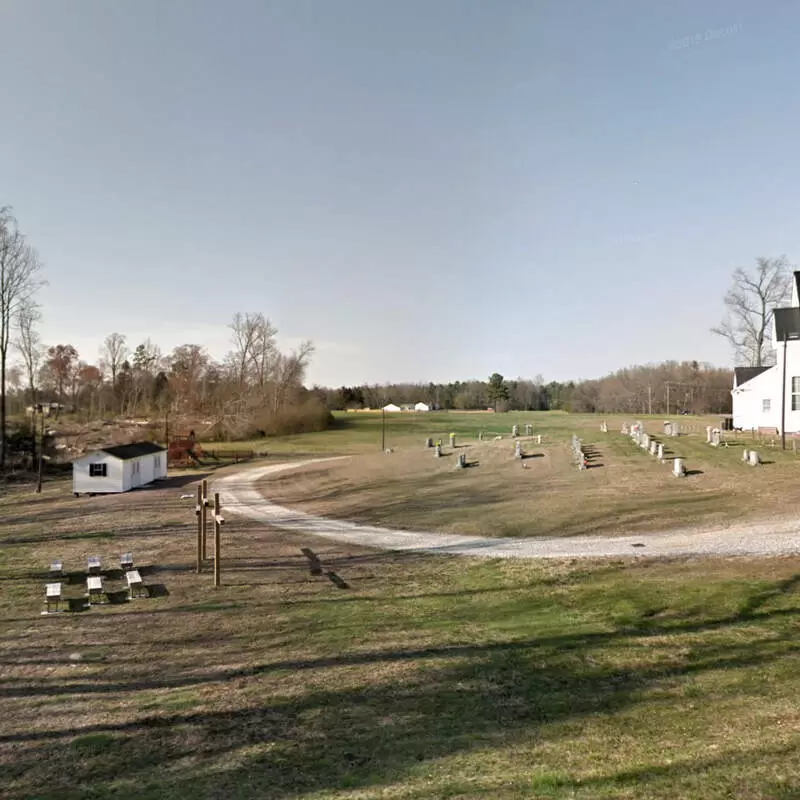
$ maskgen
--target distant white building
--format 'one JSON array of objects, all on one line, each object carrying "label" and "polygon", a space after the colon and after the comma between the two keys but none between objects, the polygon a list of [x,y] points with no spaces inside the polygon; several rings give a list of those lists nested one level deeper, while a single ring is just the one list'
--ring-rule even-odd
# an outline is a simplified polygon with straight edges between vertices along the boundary
[{"label": "distant white building", "polygon": [[[733,424],[736,429],[751,430],[766,429],[781,432],[783,407],[786,433],[800,433],[800,272],[795,272],[793,281],[792,306],[774,310],[772,339],[777,353],[777,365],[769,367],[742,367],[734,369],[734,383],[732,391]],[[784,371],[784,347],[786,367]]]},{"label": "distant white building", "polygon": [[394,404],[390,403],[383,407],[382,411],[389,412],[401,412],[402,409],[398,406]]},{"label": "distant white building", "polygon": [[75,495],[86,494],[121,493],[167,477],[167,449],[150,441],[110,447],[90,453],[73,461],[73,491]]},{"label": "distant white building", "polygon": [[427,412],[431,410],[428,404],[421,402],[419,402],[414,405],[414,411],[419,412]]}]

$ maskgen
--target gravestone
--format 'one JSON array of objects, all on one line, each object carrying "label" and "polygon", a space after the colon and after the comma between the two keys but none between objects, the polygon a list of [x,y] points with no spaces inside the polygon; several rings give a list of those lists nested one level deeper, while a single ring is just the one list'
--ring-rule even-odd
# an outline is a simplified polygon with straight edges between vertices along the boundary
[{"label": "gravestone", "polygon": [[515,423],[512,427],[512,437],[514,437],[515,438],[519,436],[519,426]]},{"label": "gravestone", "polygon": [[649,434],[642,434],[639,442],[641,447],[646,450],[649,449],[650,439]]},{"label": "gravestone", "polygon": [[710,440],[710,444],[715,447],[719,447],[721,440],[721,431],[716,428],[711,430]]},{"label": "gravestone", "polygon": [[479,431],[478,438],[479,441],[483,441],[483,432],[481,431]]},{"label": "gravestone", "polygon": [[712,433],[713,429],[712,426],[707,426],[706,429],[707,441],[708,445],[712,443]]},{"label": "gravestone", "polygon": [[673,462],[673,475],[676,477],[685,477],[686,473],[684,462],[683,458],[675,458]]},{"label": "gravestone", "polygon": [[606,433],[608,433],[608,426],[605,420],[604,420],[601,425],[601,432]]},{"label": "gravestone", "polygon": [[750,450],[748,458],[749,458],[748,463],[752,466],[756,466],[760,464],[760,458],[758,452],[754,450]]},{"label": "gravestone", "polygon": [[657,452],[656,454],[659,461],[663,462],[664,460],[664,447],[663,443],[658,443],[657,448]]},{"label": "gravestone", "polygon": [[515,444],[515,450],[514,454],[515,458],[520,459],[524,458],[523,457],[522,451],[521,442],[517,441]]},{"label": "gravestone", "polygon": [[451,449],[456,447],[455,438],[455,434],[450,432],[449,437],[450,441],[450,445]]},{"label": "gravestone", "polygon": [[650,442],[650,446],[649,450],[650,454],[655,456],[657,452],[658,447],[658,443],[656,441],[652,440]]},{"label": "gravestone", "polygon": [[466,456],[465,452],[458,455],[456,466],[457,469],[461,469],[466,468]]},{"label": "gravestone", "polygon": [[437,443],[434,450],[434,454],[436,458],[440,458],[442,456],[442,452],[441,445]]},{"label": "gravestone", "polygon": [[542,441],[542,435],[540,434],[538,435],[537,436],[537,444],[541,445]]},{"label": "gravestone", "polygon": [[742,459],[745,463],[749,461],[749,451],[746,447],[745,449],[743,449]]},{"label": "gravestone", "polygon": [[428,439],[427,437],[425,444],[426,448],[432,448],[433,446],[433,439],[429,437]]}]

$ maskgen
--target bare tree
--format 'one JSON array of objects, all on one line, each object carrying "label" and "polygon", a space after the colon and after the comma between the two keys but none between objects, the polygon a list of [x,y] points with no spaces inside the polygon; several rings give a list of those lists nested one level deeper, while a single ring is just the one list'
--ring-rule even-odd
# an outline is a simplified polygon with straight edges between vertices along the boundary
[{"label": "bare tree", "polygon": [[725,296],[726,315],[718,326],[710,330],[727,340],[733,348],[738,361],[753,366],[765,366],[775,357],[768,339],[774,308],[787,303],[791,290],[791,276],[792,268],[785,256],[777,258],[758,258],[755,271],[751,274],[739,267],[734,271],[732,285]]},{"label": "bare tree", "polygon": [[19,230],[9,207],[0,207],[0,471],[4,468],[6,460],[6,419],[7,415],[6,400],[6,372],[8,356],[11,343],[11,329],[17,322],[20,311],[27,306],[42,283],[38,276],[41,266],[36,252],[26,241],[25,237]]},{"label": "bare tree", "polygon": [[228,355],[236,374],[240,390],[245,386],[248,366],[254,357],[259,335],[264,323],[264,319],[262,314],[241,313],[237,311],[229,327],[233,332],[233,340],[234,350]]},{"label": "bare tree", "polygon": [[101,357],[110,370],[112,385],[112,392],[116,391],[117,374],[122,364],[127,357],[128,353],[125,336],[115,332],[106,337],[102,348]]},{"label": "bare tree", "polygon": [[31,402],[36,403],[36,382],[44,353],[39,334],[36,327],[41,317],[38,306],[30,299],[20,307],[17,319],[17,336],[14,343],[23,360]]}]

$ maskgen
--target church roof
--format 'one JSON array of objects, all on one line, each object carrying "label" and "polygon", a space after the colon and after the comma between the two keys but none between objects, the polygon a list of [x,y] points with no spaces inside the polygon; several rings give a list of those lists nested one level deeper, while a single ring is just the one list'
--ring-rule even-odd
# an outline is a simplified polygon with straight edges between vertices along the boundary
[{"label": "church roof", "polygon": [[761,374],[772,367],[737,367],[734,369],[735,381],[735,385],[738,387]]}]

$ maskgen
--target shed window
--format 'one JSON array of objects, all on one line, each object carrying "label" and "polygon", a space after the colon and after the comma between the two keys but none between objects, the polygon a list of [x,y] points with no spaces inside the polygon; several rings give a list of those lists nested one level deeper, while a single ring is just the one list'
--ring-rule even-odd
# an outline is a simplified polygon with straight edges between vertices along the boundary
[{"label": "shed window", "polygon": [[89,465],[89,473],[90,477],[107,477],[107,463],[93,463]]},{"label": "shed window", "polygon": [[771,399],[763,399],[762,402],[762,412],[769,412],[771,409]]},{"label": "shed window", "polygon": [[792,377],[791,387],[792,389],[791,407],[792,411],[796,411],[800,410],[800,377]]}]

